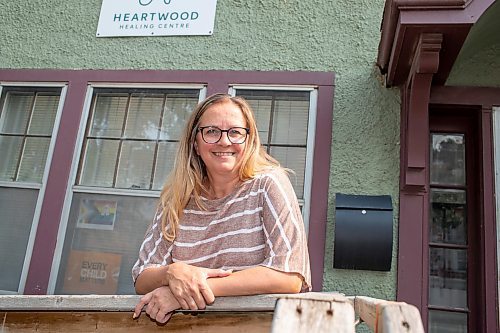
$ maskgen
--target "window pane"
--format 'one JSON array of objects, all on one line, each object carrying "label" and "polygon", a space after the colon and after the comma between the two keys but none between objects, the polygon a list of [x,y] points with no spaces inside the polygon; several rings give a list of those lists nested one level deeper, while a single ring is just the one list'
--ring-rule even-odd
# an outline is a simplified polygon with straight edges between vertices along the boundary
[{"label": "window pane", "polygon": [[0,135],[0,156],[3,156],[0,160],[0,180],[9,181],[15,181],[16,175],[16,171],[18,162],[22,147],[23,139],[22,137],[18,137],[4,136]]},{"label": "window pane", "polygon": [[[198,103],[200,89],[147,89],[123,88],[113,89],[102,88],[95,91],[94,98],[95,102],[88,135],[86,139],[86,148],[82,158],[84,162],[80,166],[80,185],[134,189],[160,189],[171,167],[167,159],[167,165],[164,160],[155,164],[155,158],[165,159],[165,154],[171,155],[171,148],[176,145],[187,119]],[[99,137],[102,141],[96,140],[93,136]],[[168,140],[169,142],[163,142],[159,140]],[[151,172],[156,172],[154,177]]]},{"label": "window pane", "polygon": [[33,111],[28,131],[28,134],[33,135],[44,135],[51,136],[59,102],[59,95],[45,95],[37,94]]},{"label": "window pane", "polygon": [[173,168],[178,145],[178,143],[165,142],[161,142],[158,146],[158,151],[154,178],[153,189],[158,190],[162,189],[168,175]]},{"label": "window pane", "polygon": [[55,293],[60,294],[135,294],[134,288],[131,276],[131,269],[136,260],[141,243],[147,227],[151,222],[156,209],[157,199],[140,197],[75,193],[73,197]]},{"label": "window pane", "polygon": [[139,138],[143,139],[156,140],[158,136],[158,132],[160,117],[162,111],[164,99],[162,95],[149,95],[143,94],[141,95],[133,95],[130,100],[130,104],[128,112],[124,137],[127,138]]},{"label": "window pane", "polygon": [[276,100],[275,105],[273,124],[273,130],[271,143],[286,144],[306,145],[307,141],[308,120],[309,110],[309,99],[302,100],[288,99]]},{"label": "window pane", "polygon": [[109,187],[113,186],[113,180],[119,144],[119,141],[115,140],[91,139],[87,139],[87,147],[83,166],[83,170],[80,182],[80,185]]},{"label": "window pane", "polygon": [[2,264],[2,274],[0,274],[0,290],[12,291],[17,292],[27,247],[28,240],[33,220],[36,203],[38,194],[38,190],[26,189],[4,188],[0,187],[0,261]]},{"label": "window pane", "polygon": [[188,118],[194,110],[198,102],[198,97],[196,96],[189,97],[179,96],[171,96],[167,96],[166,107],[163,117],[160,138],[162,140],[180,140],[181,135]]},{"label": "window pane", "polygon": [[465,139],[463,134],[432,134],[431,161],[430,165],[431,183],[435,184],[452,185],[465,185]]},{"label": "window pane", "polygon": [[26,129],[27,124],[33,101],[34,93],[21,93],[7,92],[4,107],[1,114],[0,123],[1,126],[0,133],[17,134],[24,134]]},{"label": "window pane", "polygon": [[270,154],[279,161],[282,166],[292,169],[295,173],[291,173],[289,176],[294,189],[298,199],[303,199],[305,170],[306,148],[284,147],[271,147]]},{"label": "window pane", "polygon": [[121,136],[125,112],[128,100],[128,94],[112,95],[97,94],[90,131],[89,130],[90,136],[119,138]]},{"label": "window pane", "polygon": [[251,106],[255,116],[260,138],[263,144],[267,143],[269,139],[269,131],[272,102],[271,98],[265,99],[258,99],[248,96],[244,96],[247,100],[250,105]]},{"label": "window pane", "polygon": [[50,138],[26,138],[25,145],[22,157],[17,180],[25,182],[36,182],[40,183],[42,180],[47,156],[50,142]]},{"label": "window pane", "polygon": [[150,189],[151,177],[155,145],[155,142],[145,141],[124,141],[122,145],[120,160],[118,170],[116,185],[117,188],[148,189]]},{"label": "window pane", "polygon": [[430,231],[430,236],[431,242],[436,242],[458,244],[466,244],[467,242],[466,198],[466,193],[462,190],[457,190],[431,189],[431,213],[432,215]]},{"label": "window pane", "polygon": [[467,309],[467,257],[466,250],[456,249],[430,248],[430,277],[429,282],[430,286],[429,297],[429,305],[444,306]]},{"label": "window pane", "polygon": [[467,333],[467,314],[465,313],[447,312],[443,311],[431,310],[429,312],[429,333]]}]

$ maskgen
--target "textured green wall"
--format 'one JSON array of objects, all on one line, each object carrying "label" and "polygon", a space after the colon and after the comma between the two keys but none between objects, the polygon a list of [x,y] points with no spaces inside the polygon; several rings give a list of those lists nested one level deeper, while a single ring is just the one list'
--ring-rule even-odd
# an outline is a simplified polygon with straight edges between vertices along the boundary
[{"label": "textured green wall", "polygon": [[214,36],[99,38],[95,37],[101,1],[97,0],[82,1],[72,0],[62,1],[48,0],[14,1],[0,0],[0,68],[116,69],[281,70],[330,71],[336,73],[336,80],[330,186],[330,203],[325,263],[324,289],[340,291],[349,295],[366,295],[394,299],[396,287],[397,218],[395,216],[393,269],[388,273],[332,269],[334,192],[357,194],[388,194],[393,197],[395,213],[398,211],[399,153],[399,119],[400,99],[397,91],[384,88],[374,64],[376,59],[384,0],[344,0],[328,1],[296,0],[218,0]]},{"label": "textured green wall", "polygon": [[494,87],[500,87],[500,22],[498,19],[500,16],[500,2],[497,1],[486,11],[476,23],[471,30],[454,65],[446,84],[454,86],[471,86]]}]

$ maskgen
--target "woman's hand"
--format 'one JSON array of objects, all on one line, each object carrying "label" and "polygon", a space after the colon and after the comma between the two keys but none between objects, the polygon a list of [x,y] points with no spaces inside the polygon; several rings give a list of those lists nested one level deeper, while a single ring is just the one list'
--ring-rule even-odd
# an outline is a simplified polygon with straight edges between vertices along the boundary
[{"label": "woman's hand", "polygon": [[230,276],[231,272],[220,269],[210,269],[198,267],[186,264],[182,262],[175,262],[167,266],[166,279],[171,292],[184,310],[194,310],[205,309],[206,305],[212,303],[215,299],[214,295],[207,282],[207,278],[222,277]]},{"label": "woman's hand", "polygon": [[180,306],[176,299],[173,295],[168,286],[164,286],[156,289],[148,293],[142,297],[137,305],[136,305],[133,316],[134,319],[139,317],[144,306],[146,306],[145,310],[148,316],[153,319],[160,323],[164,324],[171,318],[173,311],[180,308]]}]

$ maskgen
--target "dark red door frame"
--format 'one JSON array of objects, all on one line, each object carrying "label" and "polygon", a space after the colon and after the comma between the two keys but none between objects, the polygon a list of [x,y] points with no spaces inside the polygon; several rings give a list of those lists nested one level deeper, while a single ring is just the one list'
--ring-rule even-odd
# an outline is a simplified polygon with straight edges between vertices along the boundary
[{"label": "dark red door frame", "polygon": [[[476,148],[478,152],[479,188],[478,209],[481,222],[479,238],[481,259],[478,286],[479,297],[478,310],[482,315],[479,325],[482,332],[498,332],[498,314],[496,236],[496,227],[494,193],[494,174],[492,105],[500,105],[500,88],[454,87],[432,86],[431,82],[425,74],[414,70],[408,83],[402,90],[401,147],[401,168],[398,278],[397,299],[414,304],[421,310],[423,322],[427,324],[428,315],[426,307],[428,300],[428,259],[427,246],[428,242],[429,182],[428,170],[429,142],[429,108],[442,108],[446,106],[455,106],[476,114],[479,141]],[[436,46],[434,50],[439,54],[439,50]]]}]

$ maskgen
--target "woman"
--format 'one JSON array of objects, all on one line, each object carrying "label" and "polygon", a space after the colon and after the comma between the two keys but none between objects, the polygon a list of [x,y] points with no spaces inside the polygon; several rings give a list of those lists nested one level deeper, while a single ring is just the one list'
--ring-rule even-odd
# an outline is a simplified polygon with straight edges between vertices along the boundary
[{"label": "woman", "polygon": [[217,94],[209,97],[199,104],[191,116],[181,140],[174,168],[167,181],[160,198],[160,207],[152,224],[148,229],[136,263],[132,272],[137,293],[146,294],[136,306],[134,318],[138,316],[145,305],[147,315],[161,323],[168,321],[173,311],[180,308],[194,310],[201,309],[213,302],[215,296],[253,295],[267,293],[294,293],[311,290],[309,260],[303,223],[297,199],[285,171],[261,147],[253,113],[244,99],[223,94]]}]

